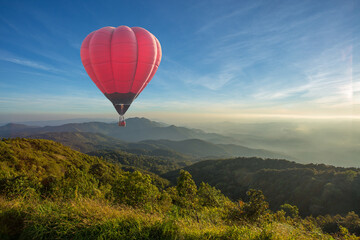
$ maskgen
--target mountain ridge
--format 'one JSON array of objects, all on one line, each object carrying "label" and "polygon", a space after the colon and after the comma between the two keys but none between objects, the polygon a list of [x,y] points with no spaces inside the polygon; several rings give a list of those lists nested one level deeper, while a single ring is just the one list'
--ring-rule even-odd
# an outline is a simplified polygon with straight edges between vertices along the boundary
[{"label": "mountain ridge", "polygon": [[247,157],[254,156],[267,158],[272,157],[283,158],[287,158],[286,155],[261,149],[253,149],[238,145],[222,144],[215,144],[199,139],[189,139],[178,141],[167,140],[163,139],[159,140],[146,140],[138,142],[127,142],[98,133],[80,132],[50,132],[40,134],[27,136],[27,138],[42,139],[46,139],[56,141],[84,153],[92,152],[96,150],[122,150],[130,153],[155,156],[161,156],[168,157],[171,155],[180,160],[188,160],[197,161],[201,159],[212,158],[233,157],[240,156]]},{"label": "mountain ridge", "polygon": [[[207,133],[201,130],[175,126],[149,120],[145,118],[131,118],[127,119],[127,126],[124,128],[119,128],[116,123],[93,122],[77,123],[69,123],[58,126],[46,126],[42,127],[30,126],[19,124],[10,123],[2,126],[0,126],[0,137],[24,137],[35,134],[50,132],[92,132],[101,133],[112,137],[131,142],[135,142],[145,140],[156,140],[160,139],[179,140],[183,140],[191,138],[198,138],[204,140],[212,139],[213,141],[222,142],[234,142],[234,139],[214,133]],[[9,125],[14,126],[9,129]]]},{"label": "mountain ridge", "polygon": [[[112,148],[129,149],[129,146],[133,149],[145,148],[153,150],[160,148],[178,152],[197,158],[212,158],[225,157],[246,156],[271,157],[293,159],[293,158],[284,154],[263,149],[253,149],[243,146],[232,144],[234,140],[219,134],[211,133],[207,133],[198,129],[192,129],[184,127],[178,127],[174,125],[167,126],[166,124],[156,122],[143,118],[132,118],[127,120],[129,125],[125,128],[120,128],[114,123],[91,122],[85,123],[76,123],[66,124],[59,126],[52,126],[38,127],[15,124],[10,124],[0,127],[0,137],[21,137],[42,138],[58,141],[75,149],[84,152],[92,151],[97,149]],[[87,135],[88,141],[85,136],[65,136],[63,140],[59,135],[64,132],[81,133]],[[78,141],[77,145],[70,141]],[[199,141],[193,140],[198,139]]]}]

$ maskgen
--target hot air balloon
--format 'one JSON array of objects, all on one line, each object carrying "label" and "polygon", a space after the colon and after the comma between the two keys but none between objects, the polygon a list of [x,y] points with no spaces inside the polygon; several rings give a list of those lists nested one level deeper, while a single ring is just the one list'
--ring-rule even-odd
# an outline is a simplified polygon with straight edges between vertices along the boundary
[{"label": "hot air balloon", "polygon": [[86,71],[91,79],[105,96],[110,100],[120,116],[119,121],[119,126],[126,126],[124,115],[134,100],[144,89],[153,77],[157,70],[161,60],[162,55],[160,43],[155,36],[143,28],[139,27],[134,27],[120,26],[118,27],[104,27],[92,32],[83,40],[80,53],[82,62]]}]

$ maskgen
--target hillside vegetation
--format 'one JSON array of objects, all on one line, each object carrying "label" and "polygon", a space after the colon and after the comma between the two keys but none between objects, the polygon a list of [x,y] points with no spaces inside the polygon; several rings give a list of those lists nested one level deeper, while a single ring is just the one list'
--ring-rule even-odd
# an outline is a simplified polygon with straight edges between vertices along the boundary
[{"label": "hillside vegetation", "polygon": [[130,172],[123,171],[116,165],[99,158],[74,151],[67,147],[49,140],[18,139],[3,139],[0,143],[0,238],[5,239],[329,239],[333,238],[346,239],[359,239],[348,231],[354,231],[350,223],[340,219],[336,232],[330,235],[323,232],[326,221],[321,222],[313,218],[300,219],[296,206],[285,204],[280,211],[274,212],[270,211],[264,196],[260,190],[247,190],[247,201],[231,201],[218,190],[203,182],[197,187],[188,171],[181,171],[176,183],[173,187],[167,187],[149,175],[138,171]]},{"label": "hillside vegetation", "polygon": [[[191,161],[178,161],[173,159],[173,154],[170,154],[166,157],[162,156],[170,152],[163,151],[157,156],[151,156],[148,151],[144,150],[143,151],[137,150],[138,151],[133,150],[134,153],[131,153],[119,150],[99,150],[87,153],[92,156],[102,157],[103,158],[110,162],[118,163],[124,166],[134,167],[145,170],[149,171],[156,174],[160,174],[184,167],[191,164]],[[156,151],[151,151],[150,153],[154,155],[156,154]],[[144,155],[148,153],[149,155]]]},{"label": "hillside vegetation", "polygon": [[[184,168],[185,170],[190,172],[197,183],[206,182],[219,189],[227,196],[233,199],[245,198],[247,190],[251,188],[262,190],[267,198],[273,210],[278,210],[283,203],[286,202],[298,206],[301,216],[333,214],[346,214],[351,211],[360,212],[360,169],[335,167],[321,164],[301,164],[284,160],[263,159],[255,158],[241,158],[203,161]],[[174,171],[162,175],[174,183],[178,175],[178,171]]]}]

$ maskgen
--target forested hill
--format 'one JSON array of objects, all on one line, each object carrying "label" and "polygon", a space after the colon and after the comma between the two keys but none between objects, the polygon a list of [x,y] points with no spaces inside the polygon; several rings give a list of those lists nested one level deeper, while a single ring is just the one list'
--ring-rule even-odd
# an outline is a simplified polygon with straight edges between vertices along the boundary
[{"label": "forested hill", "polygon": [[[182,171],[175,187],[166,187],[166,181],[154,175],[145,174],[138,171],[130,172],[123,171],[118,166],[97,157],[93,157],[73,150],[60,144],[49,140],[29,139],[1,139],[0,147],[0,239],[168,239],[299,239],[330,239],[330,235],[323,232],[324,227],[322,219],[302,219],[297,216],[296,206],[284,205],[282,211],[275,213],[269,211],[268,205],[260,191],[254,190],[248,191],[249,201],[238,204],[231,201],[218,190],[204,183],[197,187],[188,172]],[[356,237],[345,228],[336,227],[333,236]],[[341,224],[347,227],[352,233],[357,233],[356,225],[345,222]]]},{"label": "forested hill", "polygon": [[[329,166],[321,164],[301,164],[284,160],[280,160],[253,158],[234,158],[236,159],[213,160],[203,161],[184,168],[186,171],[190,172],[197,183],[206,182],[219,189],[227,196],[233,199],[246,198],[246,191],[250,188],[259,189],[263,191],[269,202],[272,209],[277,209],[285,202],[298,206],[300,211],[303,216],[329,214],[345,214],[350,211],[360,212],[360,169],[354,168],[345,168]],[[178,175],[178,170],[162,175],[174,183]]]},{"label": "forested hill", "polygon": [[[167,185],[167,181],[154,174],[149,174],[144,171],[126,171],[110,161],[115,161],[109,156],[108,160],[80,153],[53,141],[47,140],[15,138],[17,139],[1,139],[0,147],[0,239],[195,239],[328,239],[332,237],[338,239],[358,239],[354,234],[360,235],[360,218],[353,212],[343,217],[320,216],[316,218],[300,218],[296,206],[285,204],[281,206],[281,211],[274,212],[270,210],[263,194],[258,190],[248,190],[245,201],[232,202],[217,189],[203,182],[197,186],[188,172],[181,169],[180,175],[173,187]],[[280,166],[278,170],[286,169],[293,164],[285,161],[269,162],[268,166]],[[248,159],[249,170],[259,169],[259,160]],[[209,174],[213,174],[212,166],[208,160]],[[216,161],[220,170],[222,164],[229,161]],[[212,177],[221,179],[221,175],[212,175]],[[320,166],[317,171],[321,171],[325,167]],[[118,152],[120,155],[129,153]],[[153,164],[159,163],[153,160]]]}]

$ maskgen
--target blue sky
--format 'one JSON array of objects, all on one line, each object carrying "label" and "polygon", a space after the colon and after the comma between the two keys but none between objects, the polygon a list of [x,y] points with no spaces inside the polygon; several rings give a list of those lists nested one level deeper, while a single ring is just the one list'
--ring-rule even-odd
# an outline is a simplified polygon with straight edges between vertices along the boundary
[{"label": "blue sky", "polygon": [[283,118],[360,118],[360,64],[359,60],[360,32],[360,2],[355,0],[283,1],[107,1],[0,1],[0,121],[13,121],[86,117],[116,117],[116,113],[111,104],[94,85],[83,68],[79,54],[82,41],[90,32],[105,26],[117,26],[122,25],[143,27],[153,33],[162,45],[163,59],[154,78],[128,111],[127,116],[143,116],[161,120],[174,119],[200,120],[207,119],[227,119],[276,117]]}]

